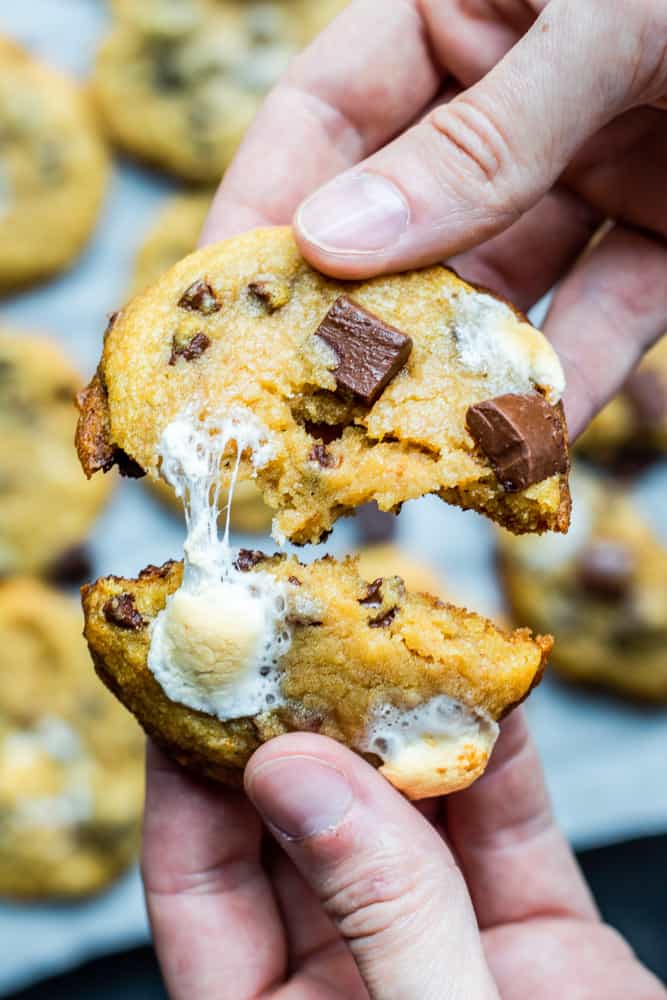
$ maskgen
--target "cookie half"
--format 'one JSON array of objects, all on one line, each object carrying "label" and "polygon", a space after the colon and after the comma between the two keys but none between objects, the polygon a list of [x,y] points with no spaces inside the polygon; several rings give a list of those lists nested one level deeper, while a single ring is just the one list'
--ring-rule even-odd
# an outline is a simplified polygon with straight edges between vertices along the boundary
[{"label": "cookie half", "polygon": [[[266,503],[276,512],[275,533],[297,543],[316,542],[345,514],[374,499],[383,510],[398,510],[403,502],[432,492],[457,505],[479,511],[516,532],[567,531],[569,513],[567,434],[561,402],[564,381],[558,358],[540,332],[498,298],[463,281],[442,266],[359,282],[334,281],[316,272],[301,258],[288,227],[254,231],[188,256],[117,315],[106,336],[104,352],[96,377],[80,398],[79,455],[87,475],[131,460],[133,471],[159,477],[159,442],[165,427],[191,406],[202,416],[245,411],[263,426],[272,455],[255,474]],[[223,478],[234,463],[231,455],[222,469]]]},{"label": "cookie half", "polygon": [[95,678],[86,645],[81,636],[82,618],[78,603],[33,579],[22,578],[0,583],[0,641],[3,651],[2,683],[0,687],[0,895],[21,898],[75,897],[99,891],[121,873],[137,855],[143,796],[143,735],[134,720]]},{"label": "cookie half", "polygon": [[76,424],[75,398],[82,385],[82,380],[56,343],[45,337],[2,328],[0,338],[0,576],[21,573],[37,573],[65,582],[78,582],[88,576],[84,544],[91,525],[108,497],[112,481],[86,482],[72,445]]},{"label": "cookie half", "polygon": [[2,134],[0,153],[0,290],[10,289],[57,272],[69,264],[83,247],[97,219],[108,176],[108,153],[88,98],[76,83],[57,70],[44,64],[9,39],[0,38],[0,127]]},{"label": "cookie half", "polygon": [[[304,566],[294,558],[241,551],[235,565],[248,576],[250,588],[261,573],[284,588],[284,624],[290,643],[274,663],[243,679],[226,674],[227,651],[236,640],[233,621],[223,636],[213,614],[197,622],[187,613],[179,639],[181,663],[188,665],[189,682],[154,669],[155,634],[168,602],[182,585],[182,563],[147,568],[136,580],[109,577],[83,589],[85,632],[98,673],[159,744],[186,767],[226,783],[239,784],[245,762],[260,744],[279,734],[300,730],[314,731],[335,738],[363,754],[409,797],[417,799],[465,788],[484,771],[497,734],[497,721],[523,700],[540,678],[553,642],[549,636],[533,638],[526,629],[506,634],[488,621],[429,596],[408,593],[400,576],[365,582],[358,576],[354,559],[339,564],[329,557]],[[255,684],[261,704],[253,715],[222,719],[240,689],[249,694],[247,684]],[[207,710],[190,707],[199,699]]]},{"label": "cookie half", "polygon": [[584,684],[607,687],[627,696],[658,702],[667,702],[667,550],[655,536],[639,509],[616,487],[580,474],[575,476],[573,523],[568,537],[519,538],[503,533],[499,539],[499,562],[507,601],[515,619],[539,630],[548,624],[557,640],[552,660],[555,668],[568,680]]}]

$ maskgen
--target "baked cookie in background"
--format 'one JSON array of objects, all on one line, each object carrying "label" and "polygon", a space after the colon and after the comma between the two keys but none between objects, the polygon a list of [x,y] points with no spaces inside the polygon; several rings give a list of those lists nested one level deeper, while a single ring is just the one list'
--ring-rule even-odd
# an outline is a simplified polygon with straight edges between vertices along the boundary
[{"label": "baked cookie in background", "polygon": [[440,598],[445,597],[445,587],[440,576],[428,562],[409,553],[398,544],[389,542],[382,544],[365,545],[357,552],[357,567],[359,575],[365,580],[373,581],[379,578],[395,576],[402,578],[408,590],[418,593],[427,593]]},{"label": "baked cookie in background", "polygon": [[117,5],[117,19],[100,48],[93,77],[93,88],[109,133],[116,143],[132,155],[194,182],[218,183],[263,98],[305,42],[303,19],[299,4],[272,2],[225,3],[220,0],[194,0],[178,5],[166,0],[154,0],[147,4]]},{"label": "baked cookie in background", "polygon": [[667,335],[663,335],[627,380],[621,390],[593,420],[576,445],[577,451],[590,460],[618,471],[635,471],[651,461],[667,453]]},{"label": "baked cookie in background", "polygon": [[80,400],[78,452],[88,475],[128,457],[156,480],[159,476],[158,444],[167,425],[188,409],[241,420],[249,414],[262,430],[272,456],[254,470],[263,497],[275,512],[276,535],[298,543],[319,541],[339,517],[374,499],[382,509],[397,509],[402,502],[432,492],[461,507],[476,509],[517,532],[568,529],[569,511],[567,436],[560,397],[564,382],[559,360],[541,333],[492,294],[476,290],[442,266],[355,283],[330,280],[309,267],[299,254],[288,227],[254,231],[193,253],[122,310],[108,332],[97,375]]},{"label": "baked cookie in background", "polygon": [[0,291],[6,291],[55,273],[69,265],[83,247],[95,225],[105,190],[108,172],[108,152],[88,97],[78,85],[59,71],[39,61],[13,41],[0,36],[0,130],[3,136],[0,151]]},{"label": "baked cookie in background", "polygon": [[163,273],[196,248],[197,242],[213,198],[214,190],[201,192],[193,191],[176,195],[168,199],[140,247],[136,257],[132,282],[132,294],[137,294],[145,290],[159,279]]},{"label": "baked cookie in background", "polygon": [[3,649],[0,691],[0,896],[34,899],[81,896],[99,891],[119,875],[136,857],[143,800],[143,735],[133,719],[104,688],[95,675],[82,634],[82,615],[77,601],[28,577],[0,582],[0,644]]},{"label": "baked cookie in background", "polygon": [[[184,591],[182,563],[148,568],[135,580],[110,577],[83,588],[85,632],[98,673],[160,745],[185,766],[223,782],[238,786],[246,762],[258,745],[281,733],[302,730],[322,732],[362,753],[408,796],[416,799],[465,788],[484,771],[498,732],[497,721],[527,696],[541,676],[551,645],[550,637],[533,638],[526,629],[506,634],[484,619],[426,595],[410,594],[399,576],[363,582],[353,559],[338,563],[329,557],[303,566],[295,558],[240,551],[234,566],[252,590],[277,585],[282,598],[270,607],[277,644],[271,659],[254,658],[247,615],[234,614],[227,601],[213,612]],[[167,648],[181,668],[155,666]],[[168,604],[174,627],[169,635],[164,631]]]},{"label": "baked cookie in background", "polygon": [[75,397],[83,381],[56,343],[46,337],[4,328],[0,330],[0,576],[31,573],[77,582],[87,574],[81,548],[112,487],[112,481],[101,478],[90,484],[82,473],[72,444],[77,420]]},{"label": "baked cookie in background", "polygon": [[547,625],[557,638],[551,662],[564,678],[575,682],[612,688],[621,694],[657,702],[667,701],[667,550],[655,536],[641,513],[617,485],[580,474],[573,476],[573,520],[569,535],[519,539],[506,533],[499,534],[499,566],[507,602],[514,619],[539,630]]}]

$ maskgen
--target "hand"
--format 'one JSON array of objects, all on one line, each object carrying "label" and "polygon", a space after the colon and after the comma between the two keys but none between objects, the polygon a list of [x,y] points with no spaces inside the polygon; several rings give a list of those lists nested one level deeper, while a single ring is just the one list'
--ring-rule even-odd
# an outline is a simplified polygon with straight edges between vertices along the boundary
[{"label": "hand", "polygon": [[[300,248],[313,265],[334,275],[357,278],[447,259],[466,277],[500,291],[525,310],[562,278],[545,327],[565,366],[569,389],[565,401],[570,432],[574,438],[625,378],[644,350],[667,328],[667,111],[667,59],[667,2],[663,0],[502,0],[357,0],[294,64],[266,102],[222,184],[204,236],[208,242],[257,225],[294,221]],[[565,276],[594,231],[606,217],[617,223],[597,248]]]},{"label": "hand", "polygon": [[155,944],[170,996],[177,1000],[360,1000],[369,996],[381,1000],[491,1000],[559,1000],[589,997],[610,1000],[656,1000],[667,995],[616,933],[601,923],[574,860],[551,815],[537,757],[519,710],[506,723],[487,774],[469,790],[415,809],[361,758],[332,741],[305,733],[281,737],[259,749],[245,772],[246,795],[194,780],[150,746],[148,758],[148,788],[143,854],[143,873]]}]

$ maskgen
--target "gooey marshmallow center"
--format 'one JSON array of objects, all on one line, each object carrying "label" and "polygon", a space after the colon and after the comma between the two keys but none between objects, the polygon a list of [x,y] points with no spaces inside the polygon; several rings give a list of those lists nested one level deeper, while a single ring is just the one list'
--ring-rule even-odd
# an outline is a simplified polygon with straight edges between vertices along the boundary
[{"label": "gooey marshmallow center", "polygon": [[[148,666],[170,699],[214,716],[223,721],[255,715],[282,703],[279,662],[292,641],[287,620],[286,585],[266,572],[245,573],[236,568],[229,538],[231,504],[242,455],[249,454],[254,469],[264,466],[274,452],[267,429],[249,410],[239,406],[220,416],[202,416],[193,408],[188,408],[165,428],[158,446],[162,474],[184,504],[187,534],[184,546],[184,575],[181,587],[170,597],[152,627]],[[221,538],[217,527],[220,510],[220,465],[230,454],[235,456],[228,496],[225,530]]]}]

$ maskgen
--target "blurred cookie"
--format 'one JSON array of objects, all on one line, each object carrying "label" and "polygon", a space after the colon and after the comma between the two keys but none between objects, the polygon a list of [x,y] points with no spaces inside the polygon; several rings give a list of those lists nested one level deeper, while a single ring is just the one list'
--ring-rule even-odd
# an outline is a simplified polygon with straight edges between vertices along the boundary
[{"label": "blurred cookie", "polygon": [[58,71],[38,61],[12,41],[0,37],[0,130],[2,134],[0,149],[0,289],[10,289],[57,272],[69,264],[84,245],[96,222],[108,175],[108,156],[88,99],[75,83]]},{"label": "blurred cookie", "polygon": [[617,490],[580,476],[574,478],[572,527],[566,537],[516,538],[504,533],[499,538],[500,568],[508,602],[515,619],[538,630],[547,622],[557,638],[551,663],[563,676],[573,681],[610,687],[626,695],[656,701],[667,701],[667,551],[653,534],[639,510]]},{"label": "blurred cookie", "polygon": [[146,289],[161,277],[163,273],[196,248],[197,241],[213,198],[213,192],[192,192],[174,196],[168,200],[139,250],[136,259],[132,287],[132,294],[137,294]]},{"label": "blurred cookie", "polygon": [[639,469],[649,461],[667,453],[667,335],[664,335],[648,353],[635,371],[627,380],[622,389],[595,418],[577,443],[577,450],[591,460],[621,472],[631,472]]},{"label": "blurred cookie", "polygon": [[441,598],[445,596],[443,582],[435,570],[427,562],[415,557],[396,544],[387,543],[366,546],[359,551],[357,567],[360,577],[371,582],[382,577],[400,576],[410,591],[429,594]]},{"label": "blurred cookie", "polygon": [[[252,480],[240,480],[236,484],[230,518],[231,529],[239,533],[256,534],[267,534],[271,531],[272,513],[269,507],[264,503],[261,492]],[[176,496],[171,486],[159,478],[149,483],[151,489],[162,501],[170,506],[176,513],[182,513],[182,503]],[[226,502],[224,492],[222,499],[223,518],[226,513]]]},{"label": "blurred cookie", "polygon": [[100,479],[91,485],[81,471],[73,445],[76,417],[75,396],[81,385],[81,379],[55,343],[44,337],[3,329],[0,333],[0,576],[19,573],[35,573],[76,582],[88,573],[82,562],[82,545],[110,490],[111,482]]},{"label": "blurred cookie", "polygon": [[82,617],[77,602],[32,579],[24,578],[0,583],[0,641],[3,651],[2,683],[0,687],[0,895],[24,898],[73,897],[98,891],[116,877],[136,856],[143,799],[143,736],[132,718],[98,682],[82,634]]},{"label": "blurred cookie", "polygon": [[93,82],[100,108],[114,141],[132,154],[194,182],[218,182],[266,93],[271,88],[305,40],[300,7],[290,3],[226,3],[213,0],[191,0],[178,4],[164,0],[152,0],[147,4],[135,4],[130,14],[123,3],[116,8],[120,15],[99,51]]}]

